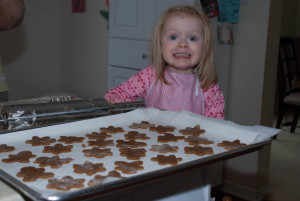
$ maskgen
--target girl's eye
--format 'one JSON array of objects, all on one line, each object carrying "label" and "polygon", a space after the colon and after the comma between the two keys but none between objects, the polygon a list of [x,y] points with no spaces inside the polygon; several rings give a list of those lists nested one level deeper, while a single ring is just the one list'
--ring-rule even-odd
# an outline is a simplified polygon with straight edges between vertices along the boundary
[{"label": "girl's eye", "polygon": [[168,37],[172,40],[175,40],[179,37],[176,35],[172,35]]},{"label": "girl's eye", "polygon": [[196,41],[197,39],[197,37],[193,36],[191,37],[190,38],[191,41]]}]

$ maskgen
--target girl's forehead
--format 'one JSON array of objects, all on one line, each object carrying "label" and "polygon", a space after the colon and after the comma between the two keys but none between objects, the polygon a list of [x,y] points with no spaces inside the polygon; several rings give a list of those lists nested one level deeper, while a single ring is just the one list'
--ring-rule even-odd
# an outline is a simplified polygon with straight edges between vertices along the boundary
[{"label": "girl's forehead", "polygon": [[198,20],[201,21],[201,19],[195,14],[189,13],[177,12],[173,12],[175,13],[171,13],[166,17],[165,21],[166,21],[173,18],[177,18],[188,19],[193,18]]},{"label": "girl's forehead", "polygon": [[162,29],[166,29],[170,28],[168,27],[174,25],[176,26],[177,25],[179,26],[183,24],[178,24],[178,20],[180,21],[184,20],[188,21],[183,25],[195,24],[193,25],[197,24],[201,30],[203,28],[202,25],[203,27],[202,19],[201,21],[200,17],[192,14],[186,13],[171,13],[170,15],[165,18]]}]

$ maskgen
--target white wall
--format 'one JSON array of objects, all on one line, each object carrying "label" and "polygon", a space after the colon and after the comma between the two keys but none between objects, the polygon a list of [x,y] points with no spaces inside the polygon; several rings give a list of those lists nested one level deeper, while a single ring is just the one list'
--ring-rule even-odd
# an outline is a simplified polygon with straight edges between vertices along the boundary
[{"label": "white wall", "polygon": [[60,39],[59,32],[57,25],[59,22],[59,1],[25,0],[26,10],[24,20],[21,26],[12,30],[3,32],[0,33],[1,45],[2,54],[1,55],[5,75],[8,83],[10,100],[29,98],[43,95],[45,93],[59,90],[60,82],[60,76],[59,69],[60,65],[59,56],[60,53],[59,44]]},{"label": "white wall", "polygon": [[[269,16],[269,12],[270,0],[266,0],[262,1],[258,0],[251,0],[249,4],[240,6],[239,23],[233,26],[234,40],[234,44],[231,49],[231,69],[229,85],[229,95],[228,102],[229,110],[228,119],[241,124],[251,125],[260,124],[261,118],[261,111],[263,95],[263,85],[267,44],[267,39]],[[274,66],[274,70],[276,70],[276,66]]]},{"label": "white wall", "polygon": [[107,87],[106,75],[107,63],[108,35],[107,24],[98,11],[107,9],[104,0],[91,0],[87,1],[86,13],[71,13],[72,8],[71,1],[47,0],[24,0],[26,9],[24,19],[22,25],[12,30],[0,33],[1,55],[5,74],[8,81],[9,91],[9,100],[13,100],[37,97],[58,92],[68,92],[84,98],[92,98],[103,97]]},{"label": "white wall", "polygon": [[107,9],[104,0],[87,0],[87,10],[83,13],[70,13],[70,1],[61,1],[60,6],[60,19],[61,45],[60,49],[61,53],[60,57],[61,63],[61,90],[73,93],[79,96],[87,98],[94,98],[103,97],[107,89],[107,77],[108,55],[108,35],[107,24],[103,17],[98,13],[101,10]]},{"label": "white wall", "polygon": [[[229,111],[231,120],[239,123],[248,125],[261,124],[271,126],[273,117],[275,92],[278,48],[281,22],[282,0],[273,1],[269,0],[262,1],[258,0],[251,0],[249,5],[241,6],[240,15],[240,21],[238,25],[234,27],[235,43],[232,48],[232,58],[229,101],[230,105]],[[268,192],[269,163],[271,146],[267,145],[261,150],[238,157],[225,161],[224,168],[223,190],[237,195],[248,200],[261,200]]]}]

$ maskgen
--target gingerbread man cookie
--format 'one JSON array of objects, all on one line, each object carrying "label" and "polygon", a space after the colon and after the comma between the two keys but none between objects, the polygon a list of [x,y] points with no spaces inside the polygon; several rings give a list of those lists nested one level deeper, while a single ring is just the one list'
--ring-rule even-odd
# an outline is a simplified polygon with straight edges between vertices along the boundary
[{"label": "gingerbread man cookie", "polygon": [[58,142],[64,142],[66,144],[81,143],[82,143],[85,138],[84,137],[68,136],[60,136],[60,139],[58,139]]},{"label": "gingerbread man cookie", "polygon": [[60,144],[56,144],[53,146],[44,146],[43,154],[44,153],[51,153],[57,155],[61,153],[67,153],[72,151],[73,146],[71,145],[63,146],[65,145]]},{"label": "gingerbread man cookie", "polygon": [[199,145],[192,147],[184,147],[185,153],[188,154],[194,154],[198,156],[211,155],[214,153],[212,148],[210,147],[206,147],[198,146]]},{"label": "gingerbread man cookie", "polygon": [[151,146],[150,151],[158,152],[160,153],[177,152],[178,148],[177,146],[171,146],[168,144],[164,144],[160,145],[152,145],[152,148]]},{"label": "gingerbread man cookie", "polygon": [[24,142],[28,144],[32,144],[32,146],[48,145],[57,141],[55,140],[57,139],[51,138],[49,136],[41,137],[41,138],[37,136],[33,136],[31,140],[28,140]]},{"label": "gingerbread man cookie", "polygon": [[101,126],[100,131],[106,132],[112,134],[120,133],[121,132],[125,132],[122,127],[119,127],[109,126],[107,127],[102,127]]},{"label": "gingerbread man cookie", "polygon": [[151,138],[146,135],[147,134],[136,132],[138,131],[129,131],[128,133],[124,135],[125,139],[128,140],[147,140]]},{"label": "gingerbread man cookie", "polygon": [[60,168],[63,164],[67,164],[74,160],[75,159],[69,158],[62,158],[62,159],[58,156],[55,156],[51,157],[41,157],[35,158],[37,159],[33,162],[39,164],[40,167],[44,167],[49,166],[52,168]]},{"label": "gingerbread man cookie", "polygon": [[10,152],[15,150],[15,147],[11,146],[7,146],[7,144],[1,144],[0,147],[0,153],[5,152]]},{"label": "gingerbread man cookie", "polygon": [[71,189],[72,188],[80,188],[84,187],[84,183],[85,179],[82,178],[78,179],[74,179],[73,177],[69,176],[65,176],[61,179],[53,178],[48,179],[48,183],[46,187],[46,188],[53,189],[61,190],[66,191]]},{"label": "gingerbread man cookie", "polygon": [[96,147],[91,148],[93,149],[86,149],[82,151],[86,157],[90,157],[103,158],[107,156],[112,156],[113,154],[109,148],[103,149]]},{"label": "gingerbread man cookie", "polygon": [[116,165],[115,170],[120,170],[122,173],[127,174],[133,174],[137,172],[138,170],[142,170],[145,168],[141,165],[143,165],[143,162],[141,161],[128,162],[122,161],[116,161],[114,164]]},{"label": "gingerbread man cookie", "polygon": [[158,162],[159,165],[166,165],[168,164],[173,165],[177,165],[178,163],[179,162],[183,160],[182,158],[178,158],[174,155],[165,156],[163,155],[157,155],[157,157],[154,157],[150,159],[153,161]]},{"label": "gingerbread man cookie", "polygon": [[18,178],[19,177],[23,177],[23,181],[26,182],[31,182],[35,181],[40,178],[45,179],[45,178],[49,178],[54,176],[54,173],[47,172],[46,173],[44,168],[36,168],[32,166],[28,167],[24,167],[19,170],[21,171],[17,173]]},{"label": "gingerbread man cookie", "polygon": [[186,140],[184,141],[189,143],[189,145],[193,145],[206,144],[206,145],[210,144],[214,144],[214,142],[209,140],[206,138],[204,138],[196,136],[189,136],[185,139]]},{"label": "gingerbread man cookie", "polygon": [[106,140],[102,139],[98,139],[94,141],[88,141],[88,145],[91,146],[96,146],[102,148],[104,148],[108,146],[113,146],[115,145],[113,140]]},{"label": "gingerbread man cookie", "polygon": [[88,186],[90,186],[91,187],[102,183],[104,179],[106,179],[108,177],[122,178],[121,174],[118,172],[114,170],[112,171],[110,171],[107,176],[95,175],[93,179],[92,179],[88,182]]},{"label": "gingerbread man cookie", "polygon": [[164,143],[169,142],[177,142],[178,140],[182,140],[186,138],[183,136],[174,136],[176,135],[169,133],[167,133],[162,136],[158,136],[158,142]]},{"label": "gingerbread man cookie", "polygon": [[187,127],[184,129],[179,130],[179,132],[183,134],[184,135],[188,135],[199,136],[201,134],[205,133],[205,130],[200,128],[200,125],[196,125],[196,126],[192,128],[193,127]]},{"label": "gingerbread man cookie", "polygon": [[33,155],[31,151],[22,151],[17,154],[12,154],[8,155],[8,158],[6,159],[2,159],[2,162],[7,163],[19,162],[22,163],[28,163],[31,161],[28,159],[36,157],[36,155]]},{"label": "gingerbread man cookie", "polygon": [[241,141],[237,139],[238,140],[231,141],[233,142],[227,141],[222,141],[222,143],[218,143],[217,146],[221,147],[225,147],[223,148],[227,150],[232,150],[242,147],[246,146],[247,144],[239,142]]},{"label": "gingerbread man cookie", "polygon": [[104,163],[95,163],[95,164],[91,162],[87,161],[85,161],[84,164],[74,164],[73,166],[75,174],[76,173],[81,174],[85,173],[90,176],[98,172],[102,172],[107,170],[106,169],[103,164]]},{"label": "gingerbread man cookie", "polygon": [[129,127],[129,128],[136,129],[146,129],[152,126],[156,126],[153,124],[151,124],[147,121],[142,121],[139,123],[132,123]]},{"label": "gingerbread man cookie", "polygon": [[89,139],[105,139],[110,137],[113,135],[110,135],[105,132],[93,132],[90,134],[89,134],[84,135]]},{"label": "gingerbread man cookie", "polygon": [[139,142],[132,140],[126,141],[122,140],[118,140],[116,141],[117,143],[116,147],[121,148],[134,148],[143,147],[147,146],[147,144],[143,142]]},{"label": "gingerbread man cookie", "polygon": [[138,160],[142,157],[145,157],[146,155],[146,149],[140,148],[136,149],[126,148],[122,148],[118,151],[120,151],[120,155],[125,157],[130,160]]},{"label": "gingerbread man cookie", "polygon": [[154,131],[160,134],[165,134],[167,132],[174,132],[174,131],[176,128],[172,126],[167,126],[159,125],[157,126],[152,126],[148,129],[151,131]]}]

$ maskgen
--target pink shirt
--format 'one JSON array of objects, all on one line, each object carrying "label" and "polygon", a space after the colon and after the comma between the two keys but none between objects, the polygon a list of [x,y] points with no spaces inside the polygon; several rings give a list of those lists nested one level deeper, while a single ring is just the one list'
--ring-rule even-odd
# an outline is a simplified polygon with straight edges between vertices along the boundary
[{"label": "pink shirt", "polygon": [[210,87],[207,91],[202,91],[197,76],[193,75],[186,75],[178,73],[167,73],[166,71],[165,77],[170,84],[169,86],[160,81],[155,82],[155,69],[153,66],[149,66],[130,78],[126,81],[106,93],[104,97],[107,100],[113,99],[117,102],[130,102],[134,101],[139,97],[145,98],[146,107],[152,107],[174,111],[185,110],[204,115],[204,116],[216,118],[220,119],[224,119],[224,108],[225,104],[223,94],[221,90],[217,84]]}]

